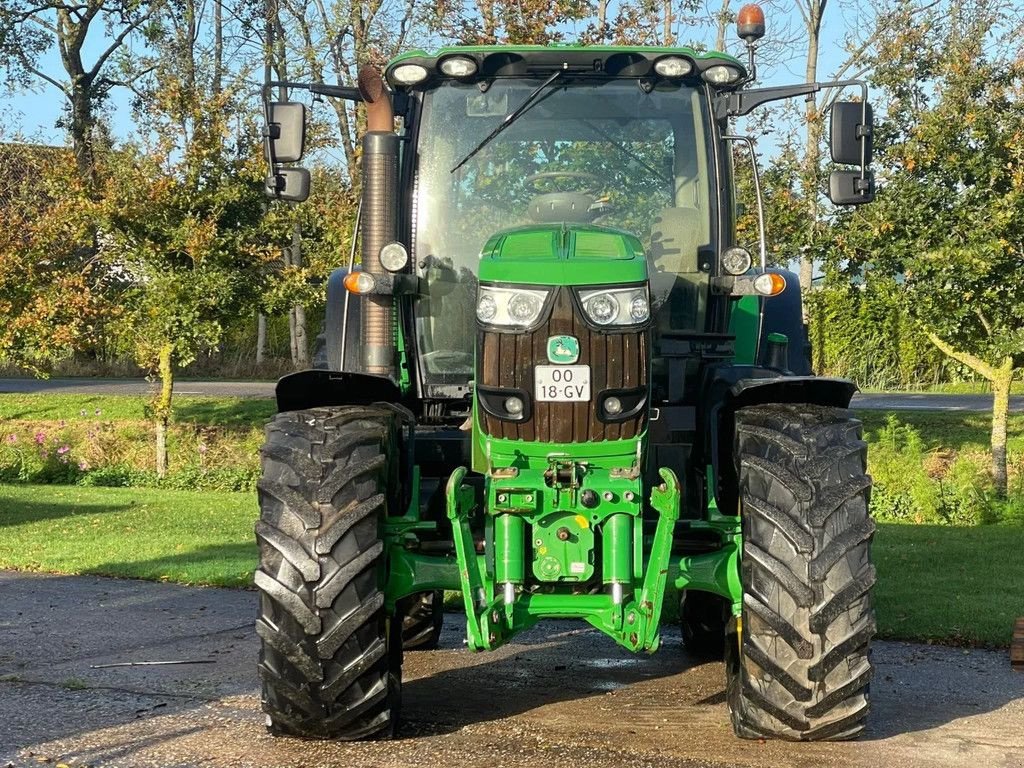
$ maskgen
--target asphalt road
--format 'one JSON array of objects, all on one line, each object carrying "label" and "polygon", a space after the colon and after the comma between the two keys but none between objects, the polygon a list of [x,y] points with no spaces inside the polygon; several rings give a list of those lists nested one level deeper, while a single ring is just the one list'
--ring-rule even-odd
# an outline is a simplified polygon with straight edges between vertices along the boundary
[{"label": "asphalt road", "polygon": [[[155,390],[155,384],[139,379],[55,379],[45,380],[14,378],[0,379],[0,393],[31,393],[48,392],[56,394],[96,394],[145,395]],[[892,394],[859,393],[854,397],[853,406],[866,409],[895,410],[983,411],[992,410],[992,395]],[[174,388],[175,394],[245,397],[273,397],[275,383],[263,381],[178,381]],[[1011,400],[1011,411],[1024,412],[1024,396],[1013,396]]]},{"label": "asphalt road", "polygon": [[[724,673],[721,663],[696,664],[681,651],[678,633],[666,629],[664,646],[655,656],[632,656],[586,625],[564,622],[544,623],[497,652],[473,655],[462,647],[464,627],[460,616],[447,615],[441,650],[406,654],[403,725],[396,741],[347,744],[271,739],[263,728],[255,666],[255,593],[98,578],[0,573],[0,766],[85,766],[219,768],[314,766],[517,766],[719,768],[744,766],[932,768],[936,766],[1024,767],[1024,675],[1010,672],[1007,653],[878,642],[874,650],[873,711],[867,734],[857,743],[799,744],[742,741],[733,738],[724,701]],[[206,661],[211,663],[93,669],[93,665],[152,660]]]}]

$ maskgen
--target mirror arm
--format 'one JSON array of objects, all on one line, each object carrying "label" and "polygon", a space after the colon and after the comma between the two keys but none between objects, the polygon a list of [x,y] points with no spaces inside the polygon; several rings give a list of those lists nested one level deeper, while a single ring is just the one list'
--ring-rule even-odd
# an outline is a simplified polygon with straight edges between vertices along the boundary
[{"label": "mirror arm", "polygon": [[861,80],[854,79],[825,83],[819,82],[734,91],[720,94],[715,99],[715,111],[718,118],[741,116],[748,114],[761,105],[774,101],[792,98],[803,95],[815,94],[826,88],[859,86],[862,93],[862,101],[866,104],[868,99],[867,84]]},{"label": "mirror arm", "polygon": [[322,83],[304,83],[288,81],[271,81],[264,84],[264,100],[269,102],[270,90],[279,87],[306,90],[314,94],[339,98],[354,101],[363,101],[356,87],[330,85]]}]

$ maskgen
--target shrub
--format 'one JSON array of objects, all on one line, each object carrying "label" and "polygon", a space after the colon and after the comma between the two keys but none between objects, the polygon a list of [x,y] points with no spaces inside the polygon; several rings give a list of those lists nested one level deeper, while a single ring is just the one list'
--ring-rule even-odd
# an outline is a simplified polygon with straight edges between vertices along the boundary
[{"label": "shrub", "polygon": [[869,471],[875,483],[871,498],[871,512],[878,520],[921,523],[926,522],[938,522],[939,488],[929,475],[925,465],[928,454],[918,431],[913,426],[901,424],[895,416],[890,415],[869,452]]}]

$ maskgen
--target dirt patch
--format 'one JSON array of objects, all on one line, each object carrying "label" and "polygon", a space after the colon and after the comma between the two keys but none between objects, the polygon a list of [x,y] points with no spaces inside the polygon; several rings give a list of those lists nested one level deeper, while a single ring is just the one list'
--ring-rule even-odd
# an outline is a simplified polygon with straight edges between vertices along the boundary
[{"label": "dirt patch", "polygon": [[[255,671],[256,643],[252,630],[256,597],[253,593],[104,579],[0,573],[0,766],[38,766],[43,760],[74,766],[231,766],[397,766],[453,765],[621,767],[786,766],[1024,766],[1024,675],[1011,673],[1006,653],[877,642],[872,716],[866,737],[856,743],[807,745],[742,741],[733,738],[724,701],[724,672],[721,664],[698,664],[682,653],[677,632],[667,628],[663,650],[652,656],[631,656],[595,631],[566,621],[543,624],[493,654],[472,654],[462,647],[462,617],[448,615],[441,650],[406,654],[403,725],[396,741],[353,744],[321,743],[271,738],[264,732]],[[214,659],[212,664],[92,669],[94,665],[123,661]]]}]

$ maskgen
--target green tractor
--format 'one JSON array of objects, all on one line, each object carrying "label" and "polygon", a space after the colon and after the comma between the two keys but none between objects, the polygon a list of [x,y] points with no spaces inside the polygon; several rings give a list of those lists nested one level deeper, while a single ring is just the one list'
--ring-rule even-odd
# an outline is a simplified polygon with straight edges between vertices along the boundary
[{"label": "green tractor", "polygon": [[[659,649],[666,594],[679,595],[683,643],[691,654],[724,655],[731,720],[738,737],[817,740],[854,738],[866,725],[873,634],[870,493],[860,424],[848,411],[853,383],[811,376],[797,278],[765,266],[762,214],[759,263],[736,241],[733,160],[730,120],[770,101],[860,84],[853,82],[750,88],[764,18],[757,6],[743,10],[738,30],[749,46],[749,61],[680,47],[475,46],[403,54],[380,72],[364,66],[357,88],[295,83],[270,84],[363,102],[367,128],[362,145],[360,247],[328,281],[324,367],[285,376],[276,387],[279,413],[266,429],[259,494],[259,634],[263,708],[272,734],[355,740],[394,734],[400,713],[403,647],[436,645],[444,591],[461,593],[470,650],[493,650],[544,619],[581,619],[632,652]],[[871,112],[864,98],[832,107],[831,148],[834,163],[829,195],[837,205],[870,201]],[[300,102],[267,102],[268,193],[293,202],[308,195],[309,175],[301,166],[306,107]]]}]

